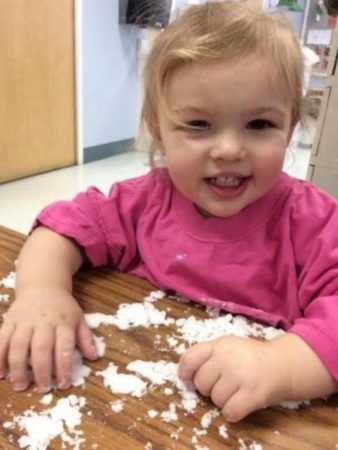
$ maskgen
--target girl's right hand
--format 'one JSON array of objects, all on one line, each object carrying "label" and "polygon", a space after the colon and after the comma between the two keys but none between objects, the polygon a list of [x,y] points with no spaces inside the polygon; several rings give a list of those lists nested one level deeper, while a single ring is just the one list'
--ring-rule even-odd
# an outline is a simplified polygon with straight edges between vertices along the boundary
[{"label": "girl's right hand", "polygon": [[47,393],[52,387],[52,375],[56,378],[57,386],[61,389],[67,389],[71,384],[72,357],[75,347],[79,349],[85,358],[93,360],[97,357],[92,333],[85,323],[82,310],[74,298],[67,290],[57,287],[26,287],[19,295],[7,312],[2,326],[0,330],[0,377],[4,378],[8,372],[14,390],[19,391],[25,390],[30,384],[28,369],[30,363],[33,373],[34,381],[40,393]]}]

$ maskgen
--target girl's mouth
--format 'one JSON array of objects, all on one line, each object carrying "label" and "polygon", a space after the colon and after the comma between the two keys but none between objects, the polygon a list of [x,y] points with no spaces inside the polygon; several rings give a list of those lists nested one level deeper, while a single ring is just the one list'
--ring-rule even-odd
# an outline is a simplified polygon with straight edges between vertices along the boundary
[{"label": "girl's mouth", "polygon": [[242,194],[246,188],[251,177],[235,176],[220,176],[218,177],[213,177],[205,178],[206,183],[210,189],[217,197],[228,198],[233,198],[238,196]]}]

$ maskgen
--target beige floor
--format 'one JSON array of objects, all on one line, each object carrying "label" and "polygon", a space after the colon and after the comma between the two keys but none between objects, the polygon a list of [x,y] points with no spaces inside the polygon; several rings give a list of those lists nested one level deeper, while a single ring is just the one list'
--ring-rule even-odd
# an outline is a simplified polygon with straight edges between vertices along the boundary
[{"label": "beige floor", "polygon": [[[27,234],[35,217],[42,208],[52,201],[71,198],[78,192],[91,185],[95,185],[106,193],[113,182],[137,176],[147,172],[149,168],[148,163],[148,157],[145,153],[137,152],[131,152],[80,166],[75,166],[0,185],[0,224],[23,233]],[[305,179],[309,158],[309,150],[301,150],[296,147],[288,152],[285,164],[285,171],[301,179]]]}]

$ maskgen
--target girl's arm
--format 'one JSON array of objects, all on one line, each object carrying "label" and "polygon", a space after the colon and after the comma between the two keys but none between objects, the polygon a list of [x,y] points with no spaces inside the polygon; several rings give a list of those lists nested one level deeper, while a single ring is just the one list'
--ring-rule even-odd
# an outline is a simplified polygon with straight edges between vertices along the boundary
[{"label": "girl's arm", "polygon": [[18,296],[22,290],[33,285],[36,287],[44,285],[62,287],[70,292],[72,291],[72,278],[83,262],[83,258],[80,249],[68,239],[60,235],[45,227],[39,227],[30,236],[23,247],[19,255],[16,270],[16,292]]},{"label": "girl's arm", "polygon": [[29,384],[28,369],[29,360],[32,368],[34,379],[39,388],[39,392],[48,392],[52,386],[52,372],[54,372],[58,386],[63,389],[69,387],[71,382],[71,370],[73,351],[77,345],[86,358],[92,359],[96,357],[92,334],[85,324],[82,311],[72,295],[72,277],[84,261],[80,249],[69,240],[46,228],[40,227],[33,232],[26,242],[18,258],[16,284],[16,298],[7,313],[3,324],[0,330],[0,376],[4,377],[8,369],[14,390],[25,390]]}]

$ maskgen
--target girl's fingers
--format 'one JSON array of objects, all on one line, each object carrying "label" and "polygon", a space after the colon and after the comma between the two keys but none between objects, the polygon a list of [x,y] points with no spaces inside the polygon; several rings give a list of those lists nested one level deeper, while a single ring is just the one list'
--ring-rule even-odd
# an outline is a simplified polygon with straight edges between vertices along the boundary
[{"label": "girl's fingers", "polygon": [[0,330],[0,379],[4,378],[6,376],[7,370],[7,361],[10,341],[13,334],[15,330],[15,325],[13,324],[8,324],[5,322],[2,326]]},{"label": "girl's fingers", "polygon": [[178,374],[179,378],[184,381],[191,381],[194,379],[195,373],[210,357],[212,355],[213,349],[212,345],[209,343],[202,343],[195,345],[185,352],[182,356],[179,363]]},{"label": "girl's fingers", "polygon": [[94,360],[97,359],[97,354],[94,341],[93,335],[91,331],[87,326],[83,319],[78,327],[77,334],[77,346],[84,357],[90,360]]},{"label": "girl's fingers", "polygon": [[220,408],[222,408],[226,405],[230,398],[235,395],[239,388],[237,380],[230,378],[232,377],[222,375],[218,380],[213,387],[211,391],[210,396],[214,404]]},{"label": "girl's fingers", "polygon": [[209,396],[214,386],[217,382],[221,376],[219,369],[219,362],[218,362],[211,358],[209,358],[197,371],[193,379],[193,383],[196,389],[204,396]]},{"label": "girl's fingers", "polygon": [[19,391],[25,390],[29,384],[27,369],[28,365],[29,351],[31,343],[32,332],[32,328],[19,328],[17,327],[11,336],[8,354],[8,362],[10,374],[10,377],[14,390]]},{"label": "girl's fingers", "polygon": [[56,328],[55,341],[55,359],[57,382],[59,389],[66,389],[70,387],[71,383],[72,363],[73,355],[75,347],[75,330],[65,325],[61,325]]},{"label": "girl's fingers", "polygon": [[40,393],[46,393],[52,388],[52,379],[53,357],[55,330],[51,325],[46,325],[35,329],[32,339],[31,348],[31,364],[33,369],[35,381],[36,384]]},{"label": "girl's fingers", "polygon": [[268,406],[264,398],[258,395],[254,392],[243,389],[239,389],[230,397],[222,409],[222,413],[228,422],[236,422],[242,419],[252,412],[263,407]]}]

